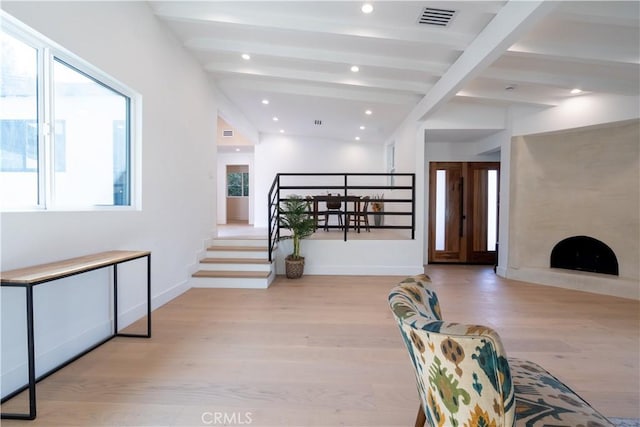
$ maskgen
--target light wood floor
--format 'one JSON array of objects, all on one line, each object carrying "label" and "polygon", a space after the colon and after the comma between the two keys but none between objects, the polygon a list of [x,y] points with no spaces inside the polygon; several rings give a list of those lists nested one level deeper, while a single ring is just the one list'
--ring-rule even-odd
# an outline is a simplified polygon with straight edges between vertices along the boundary
[{"label": "light wood floor", "polygon": [[[278,277],[268,290],[192,289],[154,312],[152,340],[116,338],[38,384],[38,420],[31,422],[3,420],[2,426],[161,426],[223,425],[213,418],[227,416],[228,425],[288,426],[411,426],[419,403],[409,359],[387,305],[387,293],[400,277],[330,276],[306,276],[297,281]],[[451,266],[427,266],[439,295],[446,320],[487,324],[500,332],[509,355],[528,358],[547,368],[607,416],[639,417],[639,308],[639,302],[499,279],[489,267]],[[4,412],[24,402],[19,396],[1,407]]]}]

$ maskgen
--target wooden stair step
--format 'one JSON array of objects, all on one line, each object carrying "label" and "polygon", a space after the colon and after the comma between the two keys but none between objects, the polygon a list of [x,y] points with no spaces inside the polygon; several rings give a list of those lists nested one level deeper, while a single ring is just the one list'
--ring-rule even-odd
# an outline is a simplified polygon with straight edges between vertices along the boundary
[{"label": "wooden stair step", "polygon": [[204,258],[200,260],[200,263],[217,264],[268,264],[270,263],[268,259],[252,258]]},{"label": "wooden stair step", "polygon": [[240,251],[238,252],[247,251],[266,251],[269,249],[265,246],[220,246],[215,245],[207,248],[207,251]]},{"label": "wooden stair step", "polygon": [[217,271],[201,270],[193,273],[192,277],[211,278],[268,278],[271,272],[265,271]]}]

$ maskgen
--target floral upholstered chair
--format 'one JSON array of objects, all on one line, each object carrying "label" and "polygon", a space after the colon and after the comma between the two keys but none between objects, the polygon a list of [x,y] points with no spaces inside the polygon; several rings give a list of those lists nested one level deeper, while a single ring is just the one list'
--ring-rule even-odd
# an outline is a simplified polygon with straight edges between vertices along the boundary
[{"label": "floral upholstered chair", "polygon": [[529,361],[508,358],[498,333],[485,326],[445,322],[442,318],[437,295],[430,287],[430,279],[425,275],[418,275],[406,279],[391,290],[389,297],[391,309],[397,321],[415,371],[421,403],[416,421],[416,426],[451,427],[536,427],[541,426],[588,427],[613,426],[607,419],[596,411],[564,384],[541,367]]}]

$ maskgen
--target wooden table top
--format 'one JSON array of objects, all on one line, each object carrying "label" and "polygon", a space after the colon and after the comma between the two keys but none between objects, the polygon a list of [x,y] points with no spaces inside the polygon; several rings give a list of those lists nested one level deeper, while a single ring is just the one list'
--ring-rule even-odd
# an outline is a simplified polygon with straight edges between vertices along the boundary
[{"label": "wooden table top", "polygon": [[35,284],[87,271],[146,256],[151,253],[148,251],[135,251],[113,250],[60,261],[2,272],[0,274],[0,284],[26,285]]},{"label": "wooden table top", "polygon": [[342,201],[358,201],[362,199],[363,198],[362,196],[352,195],[346,195],[348,196],[340,195],[314,195],[316,196],[312,196],[314,200],[318,201],[322,201],[333,200],[338,199]]}]

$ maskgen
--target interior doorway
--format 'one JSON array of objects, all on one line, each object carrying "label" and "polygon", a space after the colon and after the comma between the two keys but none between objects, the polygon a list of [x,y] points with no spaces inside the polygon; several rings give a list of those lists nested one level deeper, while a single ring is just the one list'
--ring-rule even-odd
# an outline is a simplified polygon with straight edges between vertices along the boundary
[{"label": "interior doorway", "polygon": [[248,223],[249,217],[249,165],[226,165],[226,213],[227,223]]},{"label": "interior doorway", "polygon": [[431,162],[429,170],[429,238],[428,263],[462,263],[495,264],[497,254],[499,198],[499,178],[500,166],[499,162]]}]

